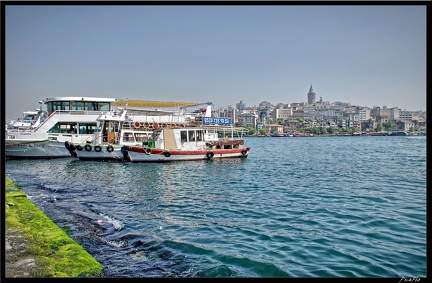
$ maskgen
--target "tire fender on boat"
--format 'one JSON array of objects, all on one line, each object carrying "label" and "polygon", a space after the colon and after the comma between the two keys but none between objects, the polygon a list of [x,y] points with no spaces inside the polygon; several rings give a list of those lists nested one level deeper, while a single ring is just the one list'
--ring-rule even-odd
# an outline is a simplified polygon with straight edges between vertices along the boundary
[{"label": "tire fender on boat", "polygon": [[112,145],[108,145],[107,147],[107,151],[109,152],[113,152],[114,150],[114,149]]},{"label": "tire fender on boat", "polygon": [[70,142],[69,141],[65,141],[65,145],[66,149],[70,150],[68,151],[73,151],[75,149],[74,145]]},{"label": "tire fender on boat", "polygon": [[99,152],[103,149],[99,146],[95,146],[94,148],[95,152]]},{"label": "tire fender on boat", "polygon": [[247,153],[247,150],[245,149],[244,148],[241,152],[241,153],[244,157]]},{"label": "tire fender on boat", "polygon": [[82,149],[83,149],[81,145],[77,145],[76,148],[78,151],[82,151]]},{"label": "tire fender on boat", "polygon": [[214,157],[214,153],[210,151],[211,152],[207,152],[206,156],[208,159],[212,159]]},{"label": "tire fender on boat", "polygon": [[135,129],[139,129],[141,124],[140,123],[139,121],[135,121],[134,120],[133,125]]},{"label": "tire fender on boat", "polygon": [[167,151],[166,150],[163,154],[166,156],[164,157],[170,157],[171,155],[171,153]]},{"label": "tire fender on boat", "polygon": [[88,144],[86,145],[85,145],[84,149],[89,152],[90,151],[92,150],[92,146]]}]

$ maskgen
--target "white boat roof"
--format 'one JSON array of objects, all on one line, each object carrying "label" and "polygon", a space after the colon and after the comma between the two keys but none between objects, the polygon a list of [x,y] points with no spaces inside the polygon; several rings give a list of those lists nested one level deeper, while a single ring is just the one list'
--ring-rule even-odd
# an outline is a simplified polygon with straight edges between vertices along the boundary
[{"label": "white boat roof", "polygon": [[114,98],[92,97],[53,97],[51,98],[46,98],[43,102],[45,103],[55,101],[83,101],[102,102],[114,102],[118,100]]}]

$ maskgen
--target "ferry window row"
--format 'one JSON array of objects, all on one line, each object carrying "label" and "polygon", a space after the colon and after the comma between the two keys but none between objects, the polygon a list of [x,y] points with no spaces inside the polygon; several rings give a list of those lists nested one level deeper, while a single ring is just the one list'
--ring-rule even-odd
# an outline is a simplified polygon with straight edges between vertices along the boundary
[{"label": "ferry window row", "polygon": [[[51,133],[65,133],[76,134],[77,132],[76,127],[77,127],[75,123],[57,123],[56,125],[51,128],[48,132]],[[93,134],[97,129],[96,123],[83,123],[78,125],[78,133],[81,134]]]},{"label": "ferry window row", "polygon": [[70,102],[72,101],[52,101],[54,102],[49,102],[45,105],[47,105],[47,110],[48,112],[52,112],[58,110],[64,110],[69,111],[67,110],[89,111],[109,111],[110,109],[110,103],[108,102],[92,102],[76,101]]}]

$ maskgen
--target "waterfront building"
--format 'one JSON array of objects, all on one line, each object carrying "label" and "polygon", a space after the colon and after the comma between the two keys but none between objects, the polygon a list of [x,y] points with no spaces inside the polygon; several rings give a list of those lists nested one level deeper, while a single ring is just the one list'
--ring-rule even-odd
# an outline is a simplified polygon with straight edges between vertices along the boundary
[{"label": "waterfront building", "polygon": [[411,130],[409,129],[416,127],[416,124],[411,120],[399,120],[395,123],[398,125],[399,130],[407,132]]},{"label": "waterfront building", "polygon": [[394,121],[398,120],[400,119],[399,112],[400,114],[398,107],[394,107],[390,109],[390,119]]},{"label": "waterfront building", "polygon": [[272,116],[273,120],[280,120],[284,121],[293,116],[293,109],[287,104],[283,105],[283,103],[280,107],[276,108],[272,111],[271,118]]},{"label": "waterfront building", "polygon": [[257,126],[257,122],[258,118],[257,114],[252,113],[248,112],[250,113],[244,113],[240,115],[243,117],[243,126],[246,127],[251,127],[256,128]]},{"label": "waterfront building", "polygon": [[267,124],[266,126],[265,124],[266,133],[276,133],[283,134],[284,132],[284,127],[283,125],[275,124]]},{"label": "waterfront building", "polygon": [[356,115],[358,116],[358,120],[361,121],[366,121],[370,119],[371,117],[371,109],[368,107],[364,107],[356,106],[355,109]]}]

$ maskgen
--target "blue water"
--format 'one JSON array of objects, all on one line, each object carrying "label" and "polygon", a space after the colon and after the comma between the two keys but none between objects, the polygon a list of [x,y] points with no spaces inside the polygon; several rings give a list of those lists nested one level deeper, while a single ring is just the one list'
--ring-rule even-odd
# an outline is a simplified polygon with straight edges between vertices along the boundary
[{"label": "blue water", "polygon": [[6,176],[18,183],[32,201],[103,265],[106,277],[392,277],[403,278],[426,277],[426,136],[361,136],[355,137],[246,138],[244,143],[252,148],[248,159],[207,160],[157,164],[80,161],[72,158],[53,160],[6,160]]}]

